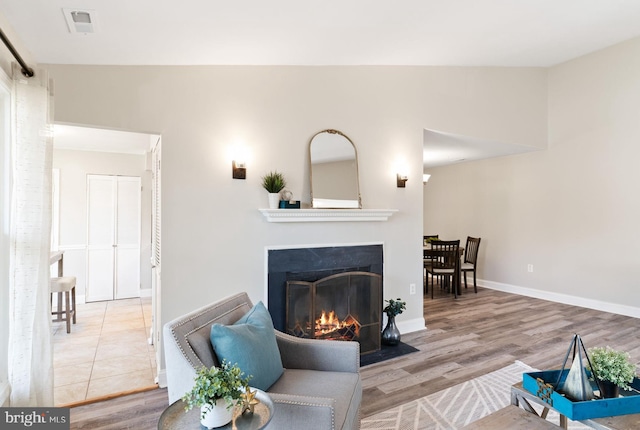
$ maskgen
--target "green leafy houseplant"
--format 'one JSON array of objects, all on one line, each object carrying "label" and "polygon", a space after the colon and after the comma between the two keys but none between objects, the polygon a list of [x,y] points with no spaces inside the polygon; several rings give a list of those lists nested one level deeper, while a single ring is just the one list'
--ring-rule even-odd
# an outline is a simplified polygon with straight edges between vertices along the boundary
[{"label": "green leafy houseplant", "polygon": [[388,317],[394,317],[402,313],[406,308],[406,303],[399,298],[395,299],[384,300],[389,304],[382,310],[387,314]]},{"label": "green leafy houseplant", "polygon": [[636,366],[630,360],[630,356],[627,352],[617,351],[607,346],[606,348],[602,347],[595,347],[588,350],[589,357],[592,367],[591,372],[595,371],[596,376],[602,381],[608,381],[623,389],[629,389],[629,383],[631,383],[636,375]]},{"label": "green leafy houseplant", "polygon": [[213,406],[219,398],[227,401],[229,407],[231,407],[239,402],[252,376],[246,377],[237,364],[232,365],[224,359],[219,368],[214,366],[209,368],[204,366],[199,369],[194,380],[195,384],[191,391],[185,394],[182,398],[186,405],[184,410],[188,411],[194,407],[200,407],[208,404]]},{"label": "green leafy houseplant", "polygon": [[262,186],[270,193],[279,193],[286,185],[286,181],[283,174],[277,171],[273,171],[262,177]]}]

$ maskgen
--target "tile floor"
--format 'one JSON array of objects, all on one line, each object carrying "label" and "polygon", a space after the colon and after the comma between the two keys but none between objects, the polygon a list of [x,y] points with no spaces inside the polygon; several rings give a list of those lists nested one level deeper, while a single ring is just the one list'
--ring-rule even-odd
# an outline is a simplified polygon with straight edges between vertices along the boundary
[{"label": "tile floor", "polygon": [[148,344],[149,331],[151,324],[151,298],[129,299],[81,304],[77,305],[77,323],[71,326],[71,333],[67,334],[65,322],[53,322],[54,356],[54,399],[57,406],[115,394],[126,391],[145,388],[154,385],[156,366],[154,347]]}]

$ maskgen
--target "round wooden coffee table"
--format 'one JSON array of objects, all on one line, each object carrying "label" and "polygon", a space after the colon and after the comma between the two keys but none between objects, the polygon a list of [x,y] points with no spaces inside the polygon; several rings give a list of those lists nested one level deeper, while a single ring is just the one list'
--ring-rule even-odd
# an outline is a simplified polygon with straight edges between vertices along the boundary
[{"label": "round wooden coffee table", "polygon": [[[232,421],[219,429],[255,430],[262,430],[270,421],[274,412],[273,402],[265,392],[254,388],[257,391],[256,398],[260,403],[254,407],[254,414],[241,414],[238,407],[235,408]],[[161,415],[158,424],[158,430],[172,430],[205,429],[200,423],[200,408],[194,408],[189,411],[185,412],[185,404],[182,400],[178,400],[165,409]]]}]

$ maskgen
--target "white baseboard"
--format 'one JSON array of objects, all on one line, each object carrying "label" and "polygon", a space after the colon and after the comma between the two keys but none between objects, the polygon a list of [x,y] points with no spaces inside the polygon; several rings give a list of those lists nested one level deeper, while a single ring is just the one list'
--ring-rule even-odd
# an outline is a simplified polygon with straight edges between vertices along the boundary
[{"label": "white baseboard", "polygon": [[535,298],[576,306],[632,317],[640,318],[640,308],[624,305],[596,300],[554,292],[540,290],[478,279],[477,284],[483,287],[496,290]]},{"label": "white baseboard", "polygon": [[166,369],[161,369],[156,379],[159,387],[162,388],[166,388],[168,384],[167,385],[167,380]]},{"label": "white baseboard", "polygon": [[[85,304],[86,302],[86,296],[84,295],[76,295],[76,304]],[[58,307],[57,306],[57,301],[58,295],[56,294],[52,294],[52,299],[51,297],[52,303],[52,308]]]},{"label": "white baseboard", "polygon": [[404,321],[395,321],[399,331],[403,334],[409,333],[426,329],[425,318],[417,318],[412,320]]},{"label": "white baseboard", "polygon": [[[145,298],[152,297],[151,289],[141,289],[140,292],[140,298]],[[76,295],[76,303],[79,304],[86,304],[86,296],[84,295]],[[57,296],[54,295],[53,300],[53,305],[55,306],[57,302]]]}]

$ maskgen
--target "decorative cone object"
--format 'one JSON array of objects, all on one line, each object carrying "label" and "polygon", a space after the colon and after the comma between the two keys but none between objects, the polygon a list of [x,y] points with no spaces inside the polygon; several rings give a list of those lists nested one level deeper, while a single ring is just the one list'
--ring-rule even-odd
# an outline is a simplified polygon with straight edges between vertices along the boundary
[{"label": "decorative cone object", "polygon": [[560,379],[563,372],[560,372],[559,380],[556,384],[556,391],[563,393],[569,398],[575,401],[580,401],[591,400],[596,398],[589,382],[589,378],[586,372],[584,359],[590,364],[586,350],[580,336],[576,334],[573,338],[570,345],[561,370],[564,371],[569,355],[573,348],[572,365],[565,379],[560,385]]}]

